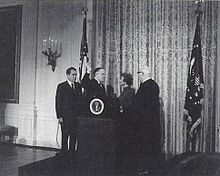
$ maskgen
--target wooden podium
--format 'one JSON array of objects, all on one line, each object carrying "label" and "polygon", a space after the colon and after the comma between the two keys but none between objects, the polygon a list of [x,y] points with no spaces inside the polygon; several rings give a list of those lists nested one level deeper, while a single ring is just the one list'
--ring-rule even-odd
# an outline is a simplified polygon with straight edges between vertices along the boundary
[{"label": "wooden podium", "polygon": [[77,151],[78,161],[80,166],[81,174],[94,175],[114,175],[116,162],[116,120],[112,119],[107,119],[102,116],[91,116],[83,117],[84,116],[77,118]]}]

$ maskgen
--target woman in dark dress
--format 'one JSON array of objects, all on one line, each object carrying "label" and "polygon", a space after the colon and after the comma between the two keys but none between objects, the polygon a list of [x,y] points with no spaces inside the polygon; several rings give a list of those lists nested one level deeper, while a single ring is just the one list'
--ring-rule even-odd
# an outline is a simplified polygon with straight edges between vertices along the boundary
[{"label": "woman in dark dress", "polygon": [[134,130],[133,125],[133,115],[132,117],[133,112],[133,108],[134,104],[133,105],[135,94],[135,93],[134,89],[130,87],[133,83],[133,78],[131,74],[127,73],[123,73],[121,76],[120,82],[120,86],[121,86],[123,91],[119,97],[120,103],[120,110],[121,114],[120,118],[118,122],[118,158],[120,169],[120,170],[124,171],[127,170],[127,166],[129,163],[131,159],[131,154],[132,154]]}]

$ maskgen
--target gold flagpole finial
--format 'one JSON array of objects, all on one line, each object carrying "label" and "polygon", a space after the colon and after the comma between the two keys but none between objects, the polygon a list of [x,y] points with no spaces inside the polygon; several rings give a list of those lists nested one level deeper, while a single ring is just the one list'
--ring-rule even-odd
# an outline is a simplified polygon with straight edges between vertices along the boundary
[{"label": "gold flagpole finial", "polygon": [[200,4],[204,2],[204,0],[196,0],[195,3],[196,4]]},{"label": "gold flagpole finial", "polygon": [[196,0],[195,3],[197,6],[196,13],[197,15],[201,15],[203,11],[201,7],[202,3],[204,3],[204,0]]}]

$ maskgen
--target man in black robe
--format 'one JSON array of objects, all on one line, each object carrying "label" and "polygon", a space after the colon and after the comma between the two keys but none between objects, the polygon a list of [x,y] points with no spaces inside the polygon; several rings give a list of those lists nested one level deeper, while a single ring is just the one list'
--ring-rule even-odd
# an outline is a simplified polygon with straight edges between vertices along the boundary
[{"label": "man in black robe", "polygon": [[159,92],[159,88],[157,84],[151,77],[151,72],[149,67],[145,66],[143,68],[138,71],[138,73],[139,79],[141,83],[139,88],[135,96],[136,122],[136,136],[135,140],[136,146],[136,153],[137,157],[149,157],[154,158],[159,156],[160,152],[161,145],[160,142],[160,111]]}]

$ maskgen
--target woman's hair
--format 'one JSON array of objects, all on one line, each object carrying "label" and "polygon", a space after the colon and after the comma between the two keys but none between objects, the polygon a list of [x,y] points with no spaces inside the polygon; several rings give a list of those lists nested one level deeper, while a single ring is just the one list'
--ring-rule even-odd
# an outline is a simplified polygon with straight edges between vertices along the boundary
[{"label": "woman's hair", "polygon": [[133,83],[133,78],[131,74],[129,73],[122,73],[121,77],[125,78],[123,79],[125,83],[126,82],[128,86],[131,86]]}]

